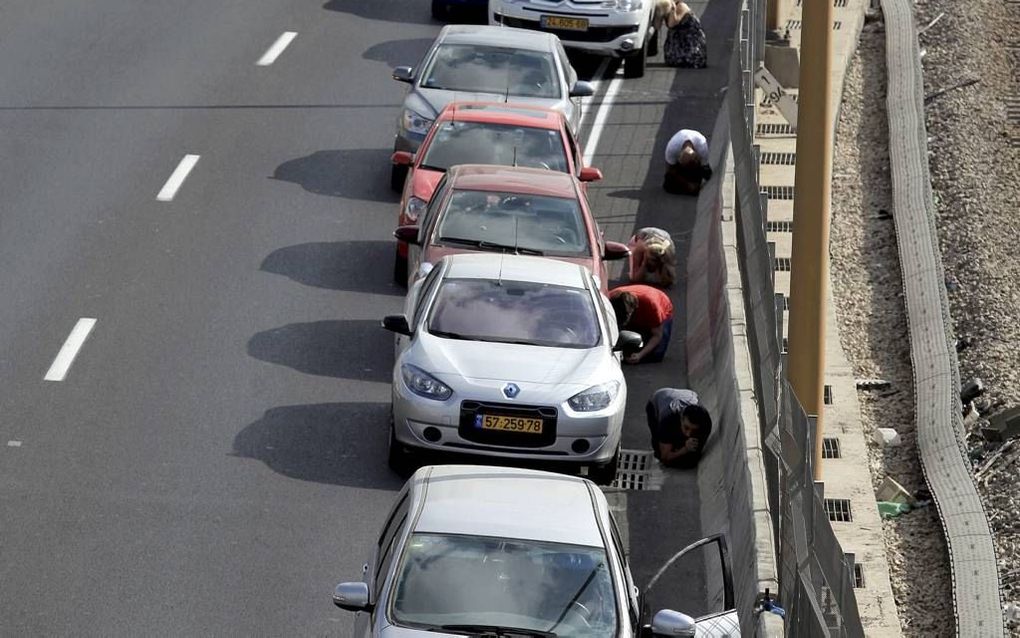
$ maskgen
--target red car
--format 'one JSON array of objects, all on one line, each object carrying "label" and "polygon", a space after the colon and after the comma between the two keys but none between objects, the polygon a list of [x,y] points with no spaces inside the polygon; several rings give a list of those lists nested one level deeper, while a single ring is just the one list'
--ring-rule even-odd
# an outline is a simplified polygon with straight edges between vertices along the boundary
[{"label": "red car", "polygon": [[[400,150],[392,155],[394,165],[408,167],[410,173],[404,181],[397,226],[415,224],[431,197],[438,181],[450,167],[459,164],[487,164],[541,168],[575,175],[582,182],[596,181],[603,177],[598,168],[582,167],[581,152],[562,113],[546,108],[499,103],[453,102],[443,109],[415,155]],[[407,277],[407,243],[399,242],[394,271],[395,280],[403,284]],[[393,183],[393,187],[398,190],[401,184]]]},{"label": "red car", "polygon": [[584,265],[597,277],[603,292],[608,290],[608,274],[604,261],[627,258],[629,250],[625,244],[605,241],[590,210],[581,182],[571,174],[542,169],[475,164],[452,166],[436,185],[435,194],[423,214],[419,214],[420,225],[399,226],[394,234],[397,239],[410,245],[408,260],[412,278],[418,277],[420,265],[425,262],[434,263],[447,254],[481,251],[494,251],[550,257]]}]

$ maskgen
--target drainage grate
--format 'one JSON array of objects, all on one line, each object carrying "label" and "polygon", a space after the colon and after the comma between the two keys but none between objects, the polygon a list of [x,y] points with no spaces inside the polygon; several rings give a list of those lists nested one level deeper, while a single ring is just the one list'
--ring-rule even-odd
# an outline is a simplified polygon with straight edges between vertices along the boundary
[{"label": "drainage grate", "polygon": [[864,573],[862,565],[855,563],[853,567],[853,575],[854,583],[853,587],[857,589],[861,589],[865,587],[865,582]]},{"label": "drainage grate", "polygon": [[841,458],[841,452],[839,439],[834,437],[823,437],[822,458],[825,459],[837,459]]},{"label": "drainage grate", "polygon": [[790,200],[794,199],[794,187],[786,185],[779,186],[775,185],[767,185],[761,187],[761,188],[771,200]]},{"label": "drainage grate", "polygon": [[1006,101],[1006,119],[1011,122],[1016,123],[1020,123],[1020,98],[1008,98]]},{"label": "drainage grate", "polygon": [[778,272],[791,272],[791,258],[785,257],[775,257],[775,270]]},{"label": "drainage grate", "polygon": [[823,385],[823,405],[832,405],[832,385]]},{"label": "drainage grate", "polygon": [[851,505],[849,499],[824,499],[823,502],[825,510],[829,520],[833,522],[852,522],[852,518]]},{"label": "drainage grate", "polygon": [[792,221],[768,221],[766,224],[766,232],[772,232],[787,233],[792,232]]},{"label": "drainage grate", "polygon": [[762,152],[760,159],[760,163],[766,165],[784,165],[791,166],[795,165],[796,159],[796,153],[792,152]]},{"label": "drainage grate", "polygon": [[794,133],[792,126],[788,123],[759,123],[756,128],[756,134],[761,136],[780,135],[793,135]]},{"label": "drainage grate", "polygon": [[651,450],[626,450],[621,450],[616,477],[611,487],[627,490],[645,491],[662,489],[663,477],[662,470],[654,460]]},{"label": "drainage grate", "polygon": [[833,6],[839,8],[844,8],[848,6],[848,0],[834,0]]}]

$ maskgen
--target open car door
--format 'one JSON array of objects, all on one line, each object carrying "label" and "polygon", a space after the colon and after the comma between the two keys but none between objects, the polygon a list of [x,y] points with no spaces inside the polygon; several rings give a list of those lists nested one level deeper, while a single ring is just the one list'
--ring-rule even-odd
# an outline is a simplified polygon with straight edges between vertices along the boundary
[{"label": "open car door", "polygon": [[[724,534],[716,534],[702,539],[684,548],[667,561],[652,578],[644,590],[645,598],[662,576],[674,563],[700,549],[715,545],[718,552],[718,574],[723,596],[722,609],[695,619],[678,611],[666,609],[658,611],[654,616],[650,625],[645,625],[642,629],[642,636],[679,636],[693,638],[739,638],[741,634],[739,620],[735,606],[731,565],[727,541]],[[699,552],[693,555],[701,558],[703,553]]]}]

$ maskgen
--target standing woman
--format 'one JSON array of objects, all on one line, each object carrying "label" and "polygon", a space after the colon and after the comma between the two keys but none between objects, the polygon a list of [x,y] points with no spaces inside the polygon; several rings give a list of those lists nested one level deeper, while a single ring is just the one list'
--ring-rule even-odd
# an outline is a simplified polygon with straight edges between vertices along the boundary
[{"label": "standing woman", "polygon": [[707,68],[707,39],[700,22],[688,5],[683,2],[676,2],[672,13],[666,15],[665,23],[668,28],[667,36],[663,46],[664,60],[667,66],[687,68]]}]

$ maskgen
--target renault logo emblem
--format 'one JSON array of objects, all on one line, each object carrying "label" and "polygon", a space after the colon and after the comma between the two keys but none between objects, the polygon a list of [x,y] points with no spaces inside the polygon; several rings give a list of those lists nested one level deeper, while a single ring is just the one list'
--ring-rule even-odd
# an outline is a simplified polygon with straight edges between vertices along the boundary
[{"label": "renault logo emblem", "polygon": [[503,391],[504,395],[508,398],[511,399],[515,398],[520,392],[520,388],[516,384],[512,383],[509,383],[504,386]]}]

